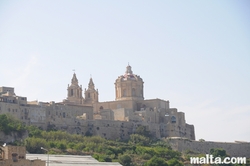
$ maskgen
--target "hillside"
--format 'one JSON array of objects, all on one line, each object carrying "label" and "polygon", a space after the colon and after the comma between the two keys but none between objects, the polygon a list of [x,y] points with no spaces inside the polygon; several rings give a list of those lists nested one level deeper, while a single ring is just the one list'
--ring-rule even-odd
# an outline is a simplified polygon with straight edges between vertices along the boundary
[{"label": "hillside", "polygon": [[[41,147],[48,149],[48,154],[60,154],[83,155],[91,155],[100,162],[119,162],[125,166],[179,166],[188,165],[190,156],[197,156],[201,157],[205,154],[198,154],[188,150],[186,153],[182,153],[172,150],[168,143],[160,140],[153,140],[146,129],[146,128],[141,127],[137,129],[136,134],[132,134],[128,140],[124,141],[117,140],[115,141],[108,140],[97,136],[84,136],[73,134],[74,135],[61,131],[44,131],[32,126],[25,126],[17,120],[7,115],[0,115],[0,131],[3,131],[7,135],[13,132],[21,133],[27,131],[29,133],[27,138],[21,141],[16,141],[10,144],[25,146],[27,151],[30,153],[38,153],[36,154],[46,153]],[[218,156],[227,152],[215,150]]]}]

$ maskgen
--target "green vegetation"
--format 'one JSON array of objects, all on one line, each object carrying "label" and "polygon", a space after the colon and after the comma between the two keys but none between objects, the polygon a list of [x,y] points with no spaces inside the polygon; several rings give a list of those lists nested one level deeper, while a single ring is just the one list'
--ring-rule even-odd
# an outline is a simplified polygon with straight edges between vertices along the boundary
[{"label": "green vegetation", "polygon": [[[214,148],[210,149],[210,154],[214,156],[212,157],[219,157],[223,159],[223,161],[225,157],[230,157],[225,153],[227,152],[223,149],[217,148]],[[215,164],[215,166],[220,166],[218,165],[225,166],[233,166],[233,164]]]},{"label": "green vegetation", "polygon": [[[107,140],[98,136],[82,136],[52,129],[45,131],[33,126],[24,126],[21,122],[10,116],[2,114],[4,115],[0,115],[0,131],[2,131],[6,134],[13,132],[22,132],[27,130],[29,134],[27,138],[22,142],[16,142],[16,145],[21,145],[26,146],[27,151],[31,153],[47,153],[40,148],[43,147],[48,149],[50,154],[61,154],[84,155],[91,155],[100,162],[118,162],[125,166],[183,166],[183,163],[188,163],[191,156],[203,157],[206,156],[189,150],[182,154],[179,152],[172,150],[167,142],[156,140],[152,140],[150,135],[146,127],[138,127],[135,134],[130,135],[129,141],[117,141]],[[210,154],[216,157],[220,156],[223,158],[227,156],[226,151],[222,149],[211,149]]]},{"label": "green vegetation", "polygon": [[162,158],[159,158],[155,156],[154,157],[149,160],[149,161],[145,163],[145,166],[168,166],[167,162]]},{"label": "green vegetation", "polygon": [[54,154],[81,154],[79,155],[87,154],[92,156],[99,161],[108,162],[114,161],[119,162],[124,166],[147,165],[151,166],[151,165],[159,163],[163,163],[167,165],[167,161],[171,161],[173,158],[177,161],[182,161],[181,153],[174,151],[164,142],[159,141],[157,142],[150,139],[142,135],[136,134],[132,134],[127,142],[115,141],[107,140],[98,136],[84,137],[80,135],[72,134],[67,133],[62,131],[43,131],[35,127],[28,127],[29,132],[29,136],[23,143],[27,149],[31,153],[46,153],[39,148],[42,147],[49,149],[49,153]]},{"label": "green vegetation", "polygon": [[12,132],[16,132],[20,134],[21,134],[26,130],[25,126],[21,122],[10,115],[8,114],[1,114],[0,117],[0,131],[2,131],[7,135],[11,133]]}]

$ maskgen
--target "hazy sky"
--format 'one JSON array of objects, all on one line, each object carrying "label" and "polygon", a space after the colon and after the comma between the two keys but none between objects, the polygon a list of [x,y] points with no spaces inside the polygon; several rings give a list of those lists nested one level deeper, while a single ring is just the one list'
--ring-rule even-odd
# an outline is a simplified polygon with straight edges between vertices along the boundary
[{"label": "hazy sky", "polygon": [[86,88],[91,74],[97,89],[99,90],[99,101],[111,101],[115,99],[114,83],[116,78],[124,73],[128,62],[132,67],[133,72],[143,78],[145,99],[159,98],[170,101],[170,106],[186,113],[186,123],[195,125],[196,138],[214,141],[231,141],[238,140],[250,142],[250,1],[246,0],[197,1],[144,1],[91,1],[76,0],[72,1],[56,0],[51,1],[45,0],[35,1],[23,0],[1,0],[0,5],[0,55],[1,59],[0,86],[8,86],[15,87],[16,95],[28,97],[28,100],[51,101],[59,102],[66,98],[66,90],[75,69],[80,84]]}]

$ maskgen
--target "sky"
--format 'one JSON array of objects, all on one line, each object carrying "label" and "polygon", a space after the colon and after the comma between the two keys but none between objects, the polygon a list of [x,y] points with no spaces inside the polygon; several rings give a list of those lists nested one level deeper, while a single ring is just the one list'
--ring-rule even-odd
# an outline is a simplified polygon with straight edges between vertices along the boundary
[{"label": "sky", "polygon": [[67,97],[67,86],[71,83],[71,79],[75,70],[79,83],[86,89],[91,76],[99,93],[99,101],[110,101],[115,100],[115,91],[114,82],[119,76],[124,74],[128,63],[132,66],[133,73],[141,76],[144,82],[144,99],[158,99],[169,100],[171,108],[177,108],[179,112],[184,112],[186,116],[186,122],[195,126],[196,139],[203,139],[209,141],[232,142],[236,140],[250,142],[250,1],[244,0],[199,1],[195,0],[183,1],[158,0],[118,1],[113,0],[105,1],[97,0],[93,1],[39,0],[35,1],[27,0],[1,0],[0,5],[0,86],[14,87],[16,95],[27,97],[29,101],[37,100],[42,101],[53,101],[60,102]]}]

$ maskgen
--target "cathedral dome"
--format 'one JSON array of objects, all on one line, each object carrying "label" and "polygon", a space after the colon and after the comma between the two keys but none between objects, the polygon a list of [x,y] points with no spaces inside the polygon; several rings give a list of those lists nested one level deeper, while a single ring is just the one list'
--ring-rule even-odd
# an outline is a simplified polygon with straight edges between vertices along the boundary
[{"label": "cathedral dome", "polygon": [[141,80],[142,81],[142,79],[140,77],[140,76],[133,74],[133,72],[131,68],[132,68],[129,64],[126,68],[125,74],[118,77],[117,81],[121,81],[134,80]]},{"label": "cathedral dome", "polygon": [[142,100],[144,99],[143,94],[143,81],[141,77],[135,74],[134,75],[130,65],[129,64],[126,68],[125,74],[120,76],[116,79],[115,85],[116,95],[116,100],[134,100],[134,99],[138,100]]}]

